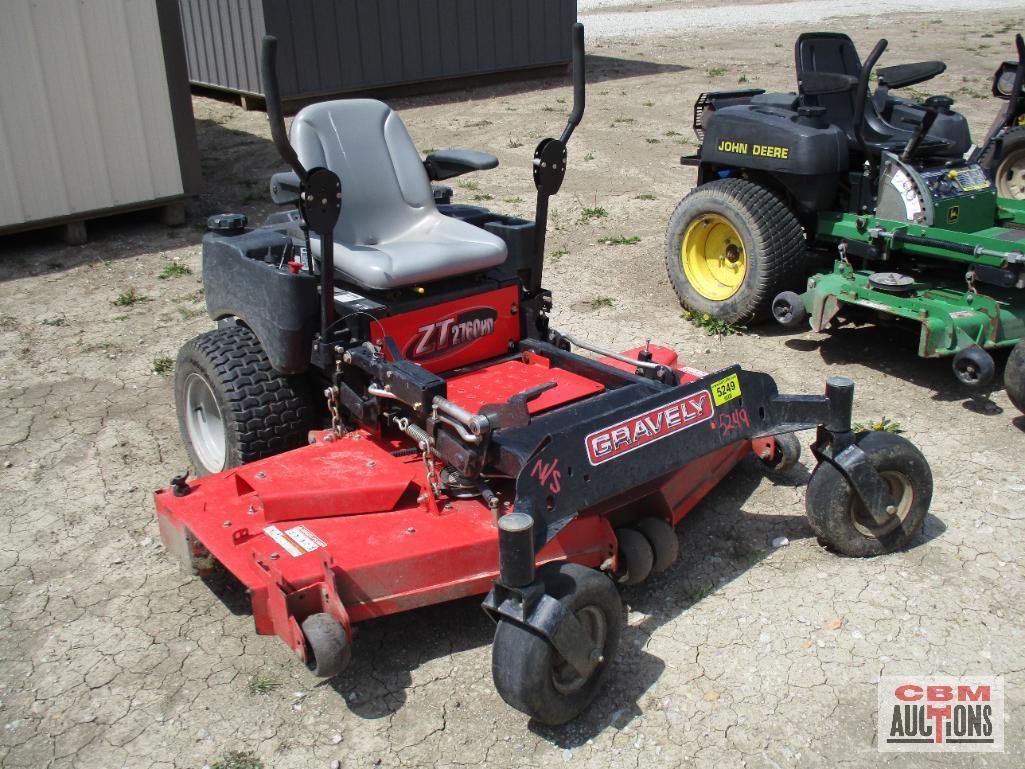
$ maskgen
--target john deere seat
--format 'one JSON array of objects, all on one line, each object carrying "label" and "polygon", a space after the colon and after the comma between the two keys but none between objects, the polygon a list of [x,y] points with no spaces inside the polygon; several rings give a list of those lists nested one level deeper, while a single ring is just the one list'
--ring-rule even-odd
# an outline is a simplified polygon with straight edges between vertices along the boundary
[{"label": "john deere seat", "polygon": [[[889,89],[921,83],[943,72],[946,66],[941,62],[931,61],[877,69],[879,81],[874,94],[866,100],[864,119],[864,136],[868,152],[875,154],[884,151],[901,152],[925,114],[925,107],[935,107],[939,114],[928,135],[919,146],[919,155],[961,156],[971,144],[967,122],[963,116],[951,110],[952,98],[939,96],[931,97],[923,104],[893,96]],[[857,128],[854,124],[855,110],[855,84],[861,73],[863,64],[851,38],[841,33],[816,32],[800,34],[795,46],[796,67],[802,105],[825,107],[828,121],[843,129],[850,139],[852,148],[858,147]],[[848,91],[823,94],[808,94],[800,87],[807,74],[832,73],[849,76],[854,82]]]}]

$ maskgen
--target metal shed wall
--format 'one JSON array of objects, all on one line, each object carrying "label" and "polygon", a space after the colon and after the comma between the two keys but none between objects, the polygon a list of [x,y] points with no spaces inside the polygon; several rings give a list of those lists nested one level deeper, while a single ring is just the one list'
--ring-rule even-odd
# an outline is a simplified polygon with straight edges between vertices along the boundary
[{"label": "metal shed wall", "polygon": [[[180,26],[175,0],[90,0],[86,3],[69,0],[11,0],[5,2],[0,27],[0,186],[0,230],[71,217],[87,217],[107,210],[178,198],[198,190],[199,174],[194,128],[183,63],[176,68],[175,57],[183,59]],[[172,84],[169,68],[180,69],[181,86]]]},{"label": "metal shed wall", "polygon": [[565,63],[571,59],[570,29],[576,18],[576,0],[180,0],[191,82],[254,96],[262,95],[258,63],[260,38],[267,32],[279,38],[279,74],[284,99],[293,99]]}]

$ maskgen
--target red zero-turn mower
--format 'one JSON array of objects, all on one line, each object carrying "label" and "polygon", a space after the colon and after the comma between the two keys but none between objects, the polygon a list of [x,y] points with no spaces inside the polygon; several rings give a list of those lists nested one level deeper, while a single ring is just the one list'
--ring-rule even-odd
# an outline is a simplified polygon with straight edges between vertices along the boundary
[{"label": "red zero-turn mower", "polygon": [[[592,702],[615,654],[624,616],[615,583],[635,584],[670,565],[678,553],[674,526],[750,451],[776,468],[797,461],[796,430],[818,428],[815,469],[807,493],[808,519],[822,542],[842,553],[864,557],[897,549],[915,538],[930,503],[932,482],[927,461],[907,440],[888,433],[853,434],[851,380],[831,379],[822,396],[780,396],[771,377],[734,366],[710,375],[680,366],[673,351],[647,345],[617,355],[549,329],[550,294],[540,287],[549,199],[564,182],[567,143],[584,112],[583,28],[574,27],[574,108],[562,138],[543,140],[535,151],[533,172],[538,194],[534,224],[466,206],[436,205],[430,182],[495,164],[481,153],[445,151],[421,160],[397,115],[376,100],[335,101],[308,106],[297,115],[287,139],[275,79],[273,38],[264,40],[263,74],[272,135],[291,172],[274,175],[274,197],[299,206],[252,230],[233,217],[216,217],[203,245],[208,308],[221,327],[186,344],[179,357],[176,388],[180,421],[191,458],[203,477],[177,479],[154,496],[164,543],[196,574],[222,565],[249,589],[257,632],[278,635],[320,676],[337,675],[350,659],[353,622],[485,592],[484,609],[497,623],[493,652],[493,680],[505,702],[546,724],[566,723]],[[309,392],[326,393],[324,429],[309,429],[320,404]],[[309,445],[285,451],[299,430]],[[597,359],[572,353],[573,346],[599,354]]]}]

